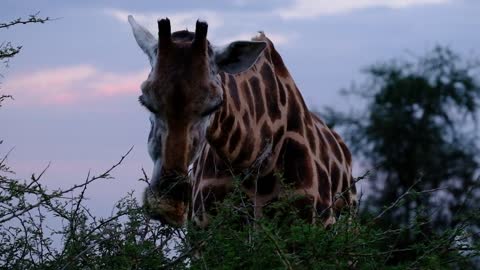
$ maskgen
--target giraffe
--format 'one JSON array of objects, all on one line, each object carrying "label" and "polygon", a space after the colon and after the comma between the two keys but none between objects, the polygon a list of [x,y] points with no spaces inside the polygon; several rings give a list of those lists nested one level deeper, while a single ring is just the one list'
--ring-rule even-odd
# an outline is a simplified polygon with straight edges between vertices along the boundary
[{"label": "giraffe", "polygon": [[148,150],[154,164],[150,184],[145,190],[143,203],[150,217],[175,226],[182,226],[189,218],[200,226],[207,226],[209,216],[214,213],[214,203],[223,199],[231,191],[234,179],[231,173],[241,173],[255,167],[255,176],[243,181],[242,188],[254,204],[255,217],[261,217],[264,206],[281,196],[284,191],[278,175],[282,175],[286,183],[291,185],[300,197],[295,203],[300,208],[309,206],[308,211],[301,211],[303,217],[312,222],[318,220],[326,226],[335,222],[335,214],[345,207],[356,206],[356,192],[351,171],[351,154],[339,135],[328,127],[319,117],[309,111],[291,75],[273,44],[262,31],[250,41],[235,41],[223,47],[214,47],[207,39],[208,24],[197,20],[195,33],[185,30],[172,33],[169,18],[158,20],[158,40],[130,15],[128,19],[138,45],[148,57],[151,67],[151,72],[141,86],[139,101],[150,113],[151,129],[148,138]]}]

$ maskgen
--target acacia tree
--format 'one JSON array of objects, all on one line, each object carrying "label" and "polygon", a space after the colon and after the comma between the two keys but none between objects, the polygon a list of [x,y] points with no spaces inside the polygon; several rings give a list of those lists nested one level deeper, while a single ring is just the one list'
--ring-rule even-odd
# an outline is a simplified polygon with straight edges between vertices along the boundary
[{"label": "acacia tree", "polygon": [[[8,22],[0,22],[0,29],[7,29],[18,25],[22,25],[36,23],[44,23],[52,19],[48,17],[38,17],[39,12],[35,14],[31,15],[27,18],[17,18]],[[11,42],[3,41],[0,45],[0,60],[3,61],[7,60],[13,57],[19,53],[22,47],[23,46],[16,46],[11,44]]]},{"label": "acacia tree", "polygon": [[[366,69],[367,81],[363,86],[355,86],[343,93],[359,97],[368,104],[363,110],[349,113],[341,113],[327,107],[326,113],[329,124],[337,126],[345,131],[349,144],[365,166],[379,166],[368,188],[368,197],[363,204],[364,210],[377,213],[385,210],[385,206],[397,201],[398,207],[381,216],[385,225],[397,224],[410,225],[413,219],[424,219],[426,224],[423,233],[463,225],[462,216],[479,207],[473,203],[480,198],[478,172],[479,167],[477,123],[476,117],[480,103],[480,83],[477,79],[476,74],[478,63],[464,61],[448,48],[437,47],[424,56],[407,61],[392,61],[374,65]],[[477,215],[468,228],[478,231],[479,220]],[[411,241],[421,236],[408,235]]]}]

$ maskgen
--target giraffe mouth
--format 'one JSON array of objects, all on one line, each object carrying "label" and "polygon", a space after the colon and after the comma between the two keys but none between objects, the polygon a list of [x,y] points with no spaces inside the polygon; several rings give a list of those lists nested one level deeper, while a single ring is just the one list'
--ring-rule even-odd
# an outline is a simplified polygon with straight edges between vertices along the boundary
[{"label": "giraffe mouth", "polygon": [[169,200],[155,200],[150,197],[146,197],[144,203],[144,207],[148,216],[152,219],[160,221],[162,223],[167,224],[174,227],[181,227],[186,223],[188,215],[188,205],[182,202],[175,201]]},{"label": "giraffe mouth", "polygon": [[167,182],[165,181],[155,187],[147,187],[144,193],[144,199],[143,201],[146,214],[151,218],[175,227],[179,227],[185,224],[187,220],[192,186],[188,181],[178,182]]}]

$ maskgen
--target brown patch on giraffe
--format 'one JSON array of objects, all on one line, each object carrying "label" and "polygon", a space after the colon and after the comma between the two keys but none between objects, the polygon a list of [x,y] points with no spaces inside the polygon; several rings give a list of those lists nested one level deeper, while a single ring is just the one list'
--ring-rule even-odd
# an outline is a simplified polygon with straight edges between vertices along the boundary
[{"label": "brown patch on giraffe", "polygon": [[280,100],[280,104],[283,106],[285,106],[286,102],[286,92],[284,87],[281,81],[280,81],[277,76],[277,86],[279,94]]},{"label": "brown patch on giraffe", "polygon": [[239,95],[236,81],[234,77],[234,75],[229,75],[228,86],[229,92],[235,106],[238,112],[240,109],[240,99]]},{"label": "brown patch on giraffe", "polygon": [[334,164],[335,165],[331,167],[330,177],[331,176],[332,191],[335,192],[337,192],[339,184],[343,182],[340,181],[342,180],[339,168]]},{"label": "brown patch on giraffe", "polygon": [[207,132],[206,137],[207,135],[207,139],[214,149],[220,149],[225,146],[229,138],[229,134],[228,131],[230,131],[233,126],[235,122],[235,119],[233,115],[229,115],[220,125],[222,131],[218,137],[214,137],[212,136],[213,134],[209,132]]},{"label": "brown patch on giraffe", "polygon": [[320,133],[319,129],[316,126],[315,129],[317,134],[318,142],[317,147],[317,151],[315,152],[322,154],[322,152],[326,151],[325,147],[326,143],[324,140],[323,136]]},{"label": "brown patch on giraffe", "polygon": [[254,76],[249,79],[249,81],[251,88],[251,92],[253,96],[255,108],[256,120],[258,122],[260,118],[264,115],[265,111],[264,99],[262,94],[262,90],[260,84],[260,82],[258,78]]},{"label": "brown patch on giraffe", "polygon": [[250,122],[250,118],[247,111],[245,111],[242,118],[244,127],[249,127]]},{"label": "brown patch on giraffe", "polygon": [[243,162],[249,160],[254,153],[254,140],[248,138],[244,140],[240,148],[240,151],[235,160],[235,161],[239,162]]},{"label": "brown patch on giraffe", "polygon": [[225,109],[223,109],[223,111],[222,109],[218,119],[218,123],[219,122],[225,121],[224,120],[227,114],[227,110]]},{"label": "brown patch on giraffe", "polygon": [[319,201],[316,205],[316,210],[317,214],[323,224],[324,223],[333,215],[333,210],[330,203]]},{"label": "brown patch on giraffe", "polygon": [[[215,114],[214,120],[216,124],[212,126],[218,126],[218,124],[224,121],[228,113],[229,106],[225,101],[225,104],[221,107],[220,111],[220,115],[218,112],[216,113]],[[222,80],[222,88],[225,89],[225,84],[226,84],[225,80],[226,78],[224,73],[220,73],[220,76]],[[227,100],[227,95],[226,91],[223,91],[222,97],[224,101]],[[218,114],[218,118],[217,116]]]},{"label": "brown patch on giraffe", "polygon": [[293,92],[289,85],[287,83],[288,95],[289,93],[288,102],[288,103],[287,126],[288,130],[295,131],[302,133],[303,129],[302,122],[302,116],[301,118],[302,111],[300,106],[296,99],[296,97]]},{"label": "brown patch on giraffe", "polygon": [[228,138],[228,136],[228,132],[232,130],[232,128],[235,123],[235,116],[233,115],[229,115],[222,124],[221,127],[223,133],[227,133],[227,134],[225,134]]},{"label": "brown patch on giraffe", "polygon": [[[307,110],[307,107],[297,86],[294,83],[295,91],[292,90],[292,94],[293,92],[295,96],[298,97],[298,101],[300,104],[301,108],[304,108],[302,109]],[[308,125],[312,125],[313,123],[312,116],[311,118],[311,113],[305,113],[304,117],[305,119],[305,123]]]},{"label": "brown patch on giraffe", "polygon": [[330,173],[330,165],[331,159],[330,161],[329,151],[328,153],[327,149],[322,149],[320,152],[320,156],[321,160],[326,167],[328,173],[329,171]]},{"label": "brown patch on giraffe", "polygon": [[309,143],[310,148],[313,152],[316,147],[316,142],[315,137],[312,130],[312,127],[308,127],[306,130],[307,139]]},{"label": "brown patch on giraffe", "polygon": [[240,84],[241,90],[241,91],[245,97],[245,102],[248,106],[248,110],[252,116],[253,118],[255,110],[254,109],[254,102],[250,87],[248,83],[249,82],[245,80]]},{"label": "brown patch on giraffe", "polygon": [[328,129],[322,129],[323,133],[325,136],[327,140],[330,147],[338,161],[343,162],[343,158],[342,153],[339,146],[338,145],[337,141],[332,134]]},{"label": "brown patch on giraffe", "polygon": [[312,163],[310,158],[308,149],[304,145],[297,142],[291,139],[288,139],[284,141],[280,155],[284,156],[283,165],[283,169],[285,179],[285,183],[290,184],[295,184],[296,187],[311,187],[313,179],[312,168]]},{"label": "brown patch on giraffe", "polygon": [[352,160],[351,152],[349,150],[346,145],[343,141],[340,141],[339,143],[344,155],[346,159],[347,164],[351,164]]},{"label": "brown patch on giraffe", "polygon": [[[218,111],[214,113],[213,123],[215,123],[216,124],[210,126],[218,126],[218,123],[221,123],[225,118],[227,114],[227,111],[228,105],[226,105],[224,104]],[[224,95],[223,100],[225,100],[225,96]]]},{"label": "brown patch on giraffe", "polygon": [[239,142],[241,135],[241,129],[237,123],[236,127],[233,132],[232,135],[229,140],[228,145],[228,150],[231,154],[234,151]]},{"label": "brown patch on giraffe", "polygon": [[275,68],[275,73],[284,78],[289,76],[289,73],[281,57],[275,49],[272,43],[271,54],[271,59],[273,64]]},{"label": "brown patch on giraffe", "polygon": [[276,120],[281,118],[281,113],[280,109],[278,105],[278,96],[275,78],[271,68],[267,63],[264,63],[261,68],[260,73],[265,86],[265,91],[268,96],[267,101],[266,99],[268,110],[268,114],[272,122],[275,122]]},{"label": "brown patch on giraffe", "polygon": [[350,178],[347,178],[345,174],[343,180],[341,179],[338,180],[342,180],[343,189],[348,189],[348,188],[350,185]]},{"label": "brown patch on giraffe", "polygon": [[329,176],[326,171],[322,169],[320,165],[316,162],[315,165],[316,165],[317,173],[318,185],[318,189],[319,195],[322,200],[327,200],[331,197],[330,182]]},{"label": "brown patch on giraffe", "polygon": [[272,138],[273,133],[267,122],[265,122],[262,126],[261,130],[261,134],[262,138],[269,140]]},{"label": "brown patch on giraffe", "polygon": [[347,172],[343,172],[342,176],[343,184],[342,189],[345,189],[349,188],[351,177],[348,177],[346,173]]},{"label": "brown patch on giraffe", "polygon": [[[351,183],[352,178],[351,177],[347,177],[346,173],[343,174],[343,179],[342,184],[343,182],[342,191],[344,190],[345,191],[350,189],[351,190],[352,186],[351,188],[352,182]],[[350,199],[352,199],[349,192],[345,192],[344,197],[347,199],[346,202],[349,206],[350,205],[352,200]]]}]

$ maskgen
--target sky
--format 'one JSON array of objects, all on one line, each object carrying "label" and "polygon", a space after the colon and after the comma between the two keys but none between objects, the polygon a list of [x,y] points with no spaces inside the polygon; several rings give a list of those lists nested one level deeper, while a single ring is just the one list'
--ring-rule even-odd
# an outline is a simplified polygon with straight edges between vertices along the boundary
[{"label": "sky", "polygon": [[16,100],[6,101],[0,109],[0,140],[5,141],[0,146],[0,157],[14,147],[8,159],[18,178],[28,178],[33,173],[38,173],[51,163],[42,181],[50,188],[66,187],[84,181],[89,170],[96,175],[108,168],[133,146],[133,151],[112,175],[117,179],[95,183],[88,192],[89,202],[99,214],[108,214],[117,200],[131,190],[139,197],[145,185],[137,180],[142,176],[141,167],[149,174],[152,165],[147,153],[146,141],[149,129],[148,113],[138,104],[139,86],[146,77],[149,69],[147,58],[136,44],[126,18],[131,14],[156,35],[156,19],[170,17],[173,30],[194,29],[195,20],[202,19],[209,23],[209,40],[215,45],[223,45],[236,40],[247,40],[263,30],[274,42],[310,108],[320,109],[328,105],[340,110],[347,110],[359,104],[358,100],[348,99],[339,94],[339,90],[362,80],[362,69],[369,65],[394,58],[402,58],[425,53],[436,45],[446,45],[466,58],[480,56],[480,0],[275,0],[145,1],[121,1],[2,0],[0,12],[0,23],[36,13],[56,19],[45,24],[23,25],[0,31],[0,43],[9,41],[23,47],[21,53],[9,62],[8,68],[1,68],[0,93],[13,95]]}]

